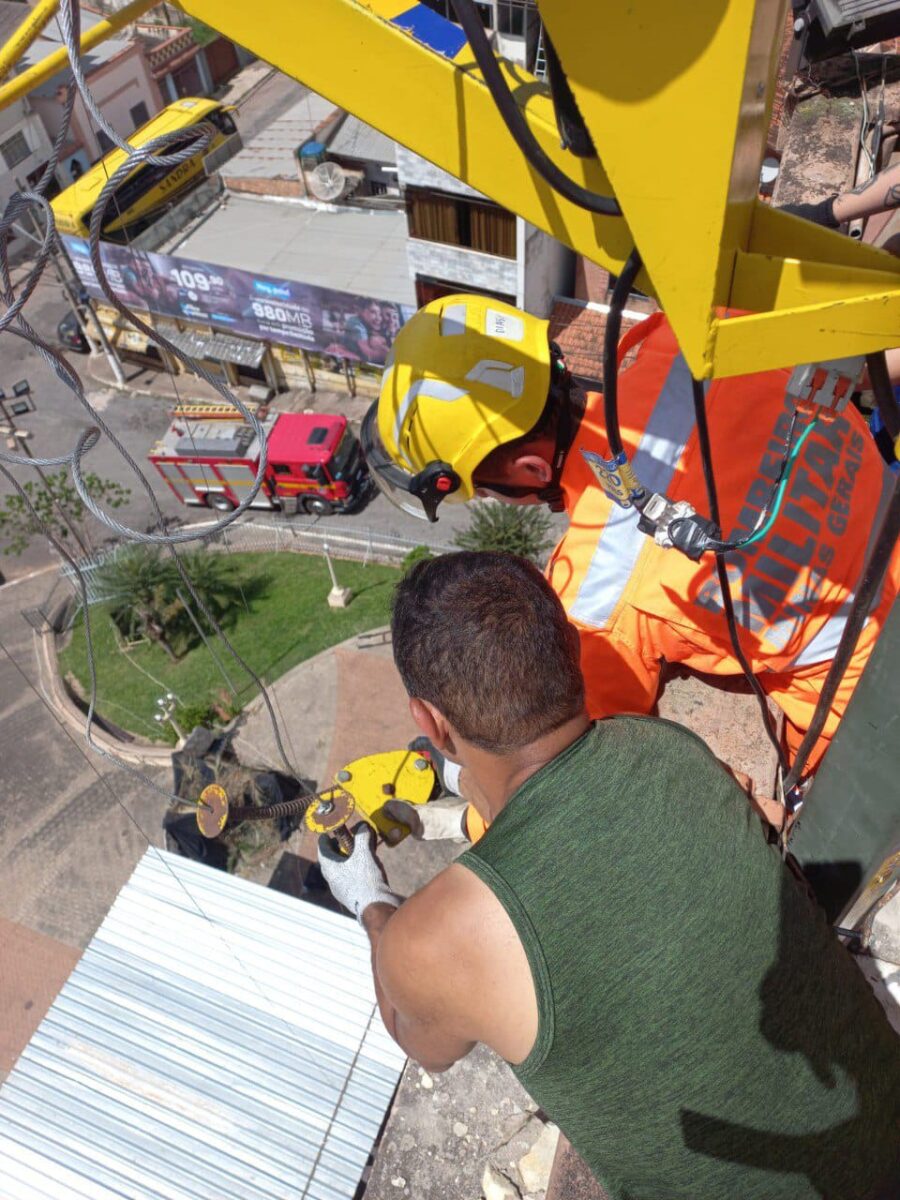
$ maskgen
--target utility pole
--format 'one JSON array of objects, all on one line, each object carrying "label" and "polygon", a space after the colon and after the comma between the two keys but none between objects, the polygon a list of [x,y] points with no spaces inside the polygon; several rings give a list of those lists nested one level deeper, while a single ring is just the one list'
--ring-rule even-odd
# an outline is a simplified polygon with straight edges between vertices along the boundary
[{"label": "utility pole", "polygon": [[[85,327],[79,305],[69,282],[60,268],[57,255],[62,256],[74,278],[78,277],[68,251],[58,235],[55,240],[52,258],[56,274],[72,306],[77,319],[90,343],[90,334]],[[121,362],[104,329],[89,296],[85,303],[85,307],[90,314],[92,322],[96,329],[99,342],[113,372],[117,386],[122,390],[126,383]]]},{"label": "utility pole", "polygon": [[[80,304],[68,278],[59,265],[59,256],[63,258],[72,274],[72,278],[77,279],[77,272],[64,244],[59,236],[55,235],[52,243],[51,258],[55,274],[70,304],[77,321],[89,345],[93,344],[94,337],[99,342],[103,352],[106,356],[118,387],[122,390],[126,383],[121,363],[90,300],[86,301],[85,306],[97,333],[93,333],[85,322]],[[27,215],[33,232],[31,236],[24,228],[20,231],[39,244],[44,244],[40,224],[30,207]],[[16,184],[20,191],[26,190],[21,180],[16,178]]]}]

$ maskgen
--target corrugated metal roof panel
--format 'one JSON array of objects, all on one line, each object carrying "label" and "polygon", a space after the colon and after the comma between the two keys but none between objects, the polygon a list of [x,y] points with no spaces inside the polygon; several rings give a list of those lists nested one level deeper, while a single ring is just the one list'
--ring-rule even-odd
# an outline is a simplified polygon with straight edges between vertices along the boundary
[{"label": "corrugated metal roof panel", "polygon": [[351,1200],[402,1069],[404,1057],[385,1031],[376,1008],[366,937],[354,921],[162,851],[148,849],[0,1092],[0,1192],[5,1200],[276,1200]]}]

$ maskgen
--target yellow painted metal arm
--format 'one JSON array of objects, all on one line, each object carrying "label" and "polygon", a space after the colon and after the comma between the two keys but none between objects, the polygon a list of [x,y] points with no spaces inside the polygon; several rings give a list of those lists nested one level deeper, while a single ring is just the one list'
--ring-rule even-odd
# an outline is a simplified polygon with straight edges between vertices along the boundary
[{"label": "yellow painted metal arm", "polygon": [[[767,208],[756,197],[786,6],[784,0],[723,0],[716,4],[674,5],[668,0],[646,0],[634,5],[587,5],[577,0],[541,0],[541,10],[603,164],[578,159],[560,150],[548,88],[509,63],[503,66],[530,129],[547,154],[584,187],[617,197],[628,220],[597,217],[561,198],[532,171],[502,122],[465,45],[442,57],[400,26],[417,26],[415,8],[394,0],[306,0],[302,38],[284,38],[291,19],[285,0],[258,0],[251,11],[245,0],[185,0],[185,9],[572,248],[617,274],[635,237],[647,267],[639,286],[657,295],[674,326],[683,352],[696,376],[724,375],[883,348],[899,340],[894,317],[900,265],[885,254]],[[714,314],[722,307],[760,309],[759,316],[720,322]]]},{"label": "yellow painted metal arm", "polygon": [[[305,0],[299,30],[294,6],[281,0],[188,0],[181,7],[347,110],[570,246],[619,271],[633,244],[623,219],[596,216],[562,199],[531,170],[510,136],[466,46],[453,59],[431,50],[382,14],[412,8],[401,0],[387,0],[367,6],[352,0]],[[515,64],[504,64],[507,76],[532,132],[546,153],[581,185],[608,196],[611,184],[600,162],[577,159],[561,150],[549,89]]]},{"label": "yellow painted metal arm", "polygon": [[[183,0],[185,10],[611,272],[618,273],[635,240],[646,264],[638,285],[659,297],[694,375],[708,378],[888,348],[900,342],[900,263],[886,254],[771,209],[756,197],[787,0],[719,0],[690,5],[654,0],[625,4],[587,4],[580,0],[541,0],[540,10],[602,161],[578,159],[561,150],[548,88],[512,64],[502,66],[530,130],[546,154],[577,182],[596,192],[617,197],[626,218],[594,215],[559,196],[531,169],[503,123],[458,28],[412,0],[305,0],[298,28],[297,8],[284,0]],[[0,88],[0,108],[65,65],[61,52]],[[87,33],[81,47],[87,49],[150,7],[150,0],[138,0]],[[723,307],[755,310],[753,315],[720,321],[715,312]]]},{"label": "yellow painted metal arm", "polygon": [[[0,86],[0,111],[33,89],[50,79],[65,67],[68,61],[67,51],[64,47],[53,52],[24,72]],[[157,0],[134,0],[128,5],[83,33],[80,43],[82,54],[123,28],[154,6]],[[27,47],[30,41],[13,55],[10,41],[4,46],[2,55],[13,64]],[[30,40],[39,34],[40,28],[34,30]],[[17,32],[13,40],[22,32],[23,26]],[[52,15],[48,12],[42,24]]]},{"label": "yellow painted metal arm", "polygon": [[58,9],[59,0],[40,0],[33,9],[27,11],[26,16],[14,33],[0,50],[0,81],[4,78],[19,60]]}]

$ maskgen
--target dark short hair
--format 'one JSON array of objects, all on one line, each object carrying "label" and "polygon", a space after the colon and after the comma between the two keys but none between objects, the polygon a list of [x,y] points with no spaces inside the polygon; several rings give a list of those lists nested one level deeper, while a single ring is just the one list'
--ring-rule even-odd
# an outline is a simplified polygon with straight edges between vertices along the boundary
[{"label": "dark short hair", "polygon": [[465,741],[500,755],[521,748],[558,728],[584,710],[584,686],[579,664],[578,640],[560,602],[540,571],[527,559],[500,552],[458,552],[416,564],[396,587],[392,617],[393,651],[396,665],[409,695],[433,703]]}]

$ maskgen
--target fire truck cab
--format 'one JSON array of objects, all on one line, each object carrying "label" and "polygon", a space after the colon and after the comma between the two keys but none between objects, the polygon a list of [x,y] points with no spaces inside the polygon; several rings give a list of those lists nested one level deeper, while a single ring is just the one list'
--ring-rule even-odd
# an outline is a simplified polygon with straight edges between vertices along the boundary
[{"label": "fire truck cab", "polygon": [[[264,509],[279,509],[287,513],[305,512],[320,515],[350,511],[368,490],[368,475],[358,442],[343,416],[317,413],[309,414],[283,413],[270,416],[263,421],[268,451],[264,482],[250,507]],[[216,419],[217,414],[209,413],[204,420],[177,416],[148,456],[177,497],[185,504],[208,507],[227,512],[235,509],[254,482],[259,462],[259,442],[251,426],[243,421]]]}]

